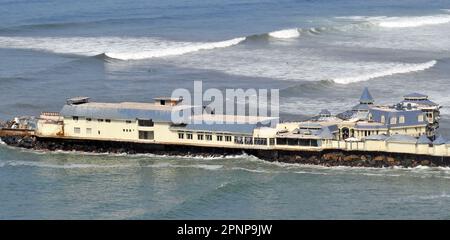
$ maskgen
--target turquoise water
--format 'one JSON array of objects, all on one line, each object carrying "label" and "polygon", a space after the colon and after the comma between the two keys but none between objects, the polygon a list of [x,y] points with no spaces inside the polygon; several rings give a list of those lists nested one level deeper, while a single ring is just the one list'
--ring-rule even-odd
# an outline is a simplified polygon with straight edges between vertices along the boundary
[{"label": "turquoise water", "polygon": [[[174,88],[192,88],[194,80],[202,80],[205,88],[280,88],[280,115],[292,118],[315,114],[324,107],[336,113],[356,104],[363,87],[367,85],[378,104],[399,101],[402,95],[416,91],[430,95],[431,99],[443,105],[441,133],[449,137],[448,96],[450,69],[450,1],[409,0],[400,2],[384,1],[258,1],[254,0],[240,1],[100,1],[0,1],[0,119],[8,119],[18,115],[36,115],[43,111],[59,111],[66,97],[86,95],[98,101],[151,101],[152,96],[169,95]],[[213,219],[217,218],[272,219],[400,219],[450,219],[450,172],[449,168],[379,169],[306,166],[268,163],[246,155],[220,158],[172,157],[148,155],[91,155],[73,152],[68,153],[31,152],[0,145],[0,219]]]}]

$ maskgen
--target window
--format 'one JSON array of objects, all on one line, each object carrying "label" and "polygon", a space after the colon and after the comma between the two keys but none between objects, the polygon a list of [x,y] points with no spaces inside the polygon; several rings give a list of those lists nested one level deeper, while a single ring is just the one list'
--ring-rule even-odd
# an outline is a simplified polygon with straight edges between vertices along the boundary
[{"label": "window", "polygon": [[110,119],[106,119],[105,122],[110,123],[112,121]]},{"label": "window", "polygon": [[255,138],[254,140],[254,144],[257,145],[267,145],[267,138]]},{"label": "window", "polygon": [[239,136],[235,136],[234,138],[234,142],[237,144],[243,144],[243,137]]},{"label": "window", "polygon": [[270,138],[269,141],[270,146],[271,145],[275,145],[275,139],[274,138]]},{"label": "window", "polygon": [[192,138],[193,140],[193,134],[191,133],[187,133],[186,136],[186,138],[191,140]]},{"label": "window", "polygon": [[77,117],[79,116],[73,116],[73,121],[77,122],[79,118]]},{"label": "window", "polygon": [[184,139],[184,133],[178,133],[178,138],[180,139]]},{"label": "window", "polygon": [[127,119],[126,124],[131,124],[133,122],[128,120]]},{"label": "window", "polygon": [[101,119],[98,119],[98,122],[103,122],[105,120]]},{"label": "window", "polygon": [[86,134],[90,134],[88,135],[92,134],[92,128],[86,128]]},{"label": "window", "polygon": [[206,137],[207,142],[208,141],[212,141],[212,135],[207,134]]},{"label": "window", "polygon": [[98,134],[99,136],[101,133],[99,129]]},{"label": "window", "polygon": [[85,118],[87,119],[85,120],[89,122],[93,120],[90,118]]},{"label": "window", "polygon": [[154,132],[152,131],[139,131],[139,139],[143,139],[150,140],[154,139]]},{"label": "window", "polygon": [[390,120],[390,124],[396,124],[397,122],[397,118],[395,117],[391,117]]},{"label": "window", "polygon": [[76,134],[80,134],[80,132],[81,132],[79,127],[75,127],[74,130],[75,135]]},{"label": "window", "polygon": [[405,118],[403,115],[399,117],[399,122],[400,124],[405,123]]},{"label": "window", "polygon": [[154,124],[152,120],[151,119],[149,120],[138,120],[138,124],[139,126],[150,127],[154,126]]},{"label": "window", "polygon": [[381,117],[381,123],[383,123],[384,125],[385,121],[385,116],[383,114]]},{"label": "window", "polygon": [[231,142],[232,141],[232,137],[230,136],[225,136],[225,141],[227,142]]},{"label": "window", "polygon": [[203,135],[202,134],[198,134],[197,137],[198,140],[203,140]]},{"label": "window", "polygon": [[424,117],[421,113],[419,116],[418,114],[418,122],[423,122],[424,121]]},{"label": "window", "polygon": [[253,138],[251,137],[247,137],[243,138],[245,139],[245,144],[253,144]]},{"label": "window", "polygon": [[223,136],[219,135],[217,135],[217,141],[223,141]]}]

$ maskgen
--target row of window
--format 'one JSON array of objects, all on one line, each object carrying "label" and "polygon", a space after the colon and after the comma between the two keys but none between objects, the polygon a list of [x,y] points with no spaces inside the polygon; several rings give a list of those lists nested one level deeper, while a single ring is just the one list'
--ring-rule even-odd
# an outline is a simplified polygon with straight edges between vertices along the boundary
[{"label": "row of window", "polygon": [[[98,122],[105,122],[110,123],[111,121],[111,119],[97,119]],[[72,117],[73,121],[78,122],[79,118],[78,116],[74,116]],[[92,118],[86,118],[86,121],[91,122],[92,120]],[[131,124],[131,121],[127,121],[127,123],[130,122]]]},{"label": "row of window", "polygon": [[[138,120],[138,126],[150,127],[154,126],[154,121],[153,123],[152,119],[148,119],[150,120]],[[111,119],[97,119],[98,122],[105,122],[110,123],[111,121]],[[74,116],[72,117],[73,121],[77,122],[79,119],[79,117],[78,116]],[[127,120],[125,121],[127,124],[131,124],[132,122],[131,120]],[[91,122],[92,120],[92,118],[86,118],[86,121]]]},{"label": "row of window", "polygon": [[[74,133],[77,134],[81,134],[81,128],[77,127],[74,127]],[[92,128],[86,128],[86,133],[87,135],[91,135],[92,133]],[[97,131],[97,132],[99,136],[101,132],[99,131]]]},{"label": "row of window", "polygon": [[[389,120],[390,124],[397,124],[397,119],[398,121],[398,123],[401,124],[405,123],[405,117],[403,116],[399,116],[398,118],[396,117],[391,117]],[[418,115],[417,120],[419,122],[423,122],[424,120],[424,116],[422,115]],[[383,114],[381,117],[381,123],[385,123],[386,121],[385,117]]]},{"label": "row of window", "polygon": [[[234,143],[239,144],[244,144],[253,145],[251,144],[260,145],[267,145],[268,141],[267,138],[259,138],[255,137],[255,138],[248,136],[234,136]],[[197,134],[197,140],[201,140],[212,141],[213,139],[213,135],[209,134]],[[232,142],[232,136],[228,135],[222,136],[224,135],[216,135],[216,141],[219,141]],[[192,140],[193,138],[193,134],[191,133],[184,133],[180,132],[179,134],[178,132],[178,138],[181,139],[185,139]],[[272,138],[270,138],[270,145],[274,145],[276,141]]]}]

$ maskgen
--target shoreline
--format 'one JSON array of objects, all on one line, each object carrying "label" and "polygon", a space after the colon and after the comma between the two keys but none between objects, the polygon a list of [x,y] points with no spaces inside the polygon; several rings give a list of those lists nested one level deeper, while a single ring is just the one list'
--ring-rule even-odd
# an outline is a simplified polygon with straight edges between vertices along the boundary
[{"label": "shoreline", "polygon": [[348,151],[336,149],[330,149],[318,151],[278,150],[264,150],[210,147],[187,145],[179,145],[148,143],[119,142],[96,140],[83,140],[52,138],[48,138],[25,136],[7,136],[0,139],[7,145],[20,148],[36,150],[61,151],[74,151],[88,153],[123,154],[137,155],[140,154],[150,154],[172,156],[204,157],[204,158],[233,156],[245,154],[256,157],[264,161],[285,163],[292,164],[300,164],[330,167],[336,167],[340,166],[349,167],[367,167],[371,168],[398,167],[412,168],[420,166],[435,167],[450,167],[450,157],[444,157],[403,153],[376,152],[360,151]]}]

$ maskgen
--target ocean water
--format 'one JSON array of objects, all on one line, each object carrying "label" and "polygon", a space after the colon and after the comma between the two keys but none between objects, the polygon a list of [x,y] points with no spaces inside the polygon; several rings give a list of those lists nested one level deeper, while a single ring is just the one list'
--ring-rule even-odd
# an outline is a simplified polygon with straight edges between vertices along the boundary
[{"label": "ocean water", "polygon": [[[442,113],[441,134],[450,137],[449,98],[450,75],[450,1],[407,0],[403,1],[324,1],[289,0],[279,1],[236,0],[144,1],[22,1],[0,0],[0,119],[8,119],[18,115],[36,115],[43,111],[58,111],[68,96],[86,95],[98,101],[151,101],[152,97],[171,94],[173,89],[181,87],[191,89],[195,80],[202,80],[205,88],[280,88],[280,115],[293,119],[315,114],[325,107],[335,114],[356,104],[363,88],[367,85],[378,104],[399,101],[402,95],[416,91],[425,93],[443,106]],[[252,219],[450,219],[450,168],[379,169],[308,166],[269,163],[244,155],[221,158],[175,157],[148,155],[92,155],[74,152],[38,152],[19,150],[0,144],[0,219],[233,219],[237,218]]]}]

